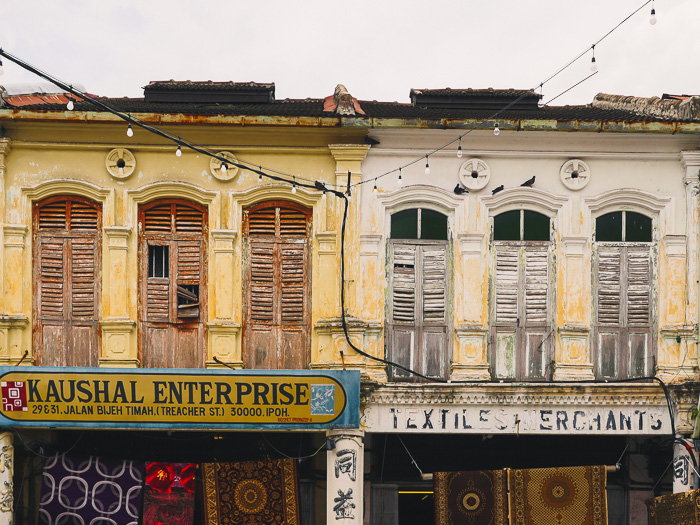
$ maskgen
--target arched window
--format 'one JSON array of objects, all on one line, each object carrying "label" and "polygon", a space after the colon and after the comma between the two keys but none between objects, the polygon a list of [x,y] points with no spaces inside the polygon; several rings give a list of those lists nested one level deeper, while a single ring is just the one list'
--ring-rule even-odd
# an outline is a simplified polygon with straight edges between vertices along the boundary
[{"label": "arched window", "polygon": [[58,196],[45,199],[33,205],[33,215],[35,276],[34,285],[34,342],[37,364],[44,366],[98,366],[99,342],[99,312],[100,282],[101,206],[91,200],[72,196]]},{"label": "arched window", "polygon": [[267,201],[243,210],[246,247],[247,277],[245,283],[244,359],[247,368],[260,369],[308,369],[310,355],[310,286],[309,237],[311,226],[311,209],[288,201]]},{"label": "arched window", "polygon": [[553,288],[550,266],[552,245],[551,240],[551,221],[549,217],[531,210],[516,210],[504,212],[494,217],[493,246],[495,253],[495,265],[492,289],[491,358],[494,376],[499,379],[544,380],[551,376],[550,365],[553,353],[551,293]]},{"label": "arched window", "polygon": [[[448,301],[448,237],[447,216],[430,209],[415,208],[394,213],[391,217],[391,234],[389,260],[390,299],[387,320],[387,343],[389,359],[405,367],[429,377],[447,378],[449,362],[449,337],[447,307]],[[416,376],[395,368],[390,371],[390,376],[395,380],[415,380]]]},{"label": "arched window", "polygon": [[594,352],[597,376],[601,378],[623,378],[645,376],[651,374],[651,359],[654,343],[651,312],[653,229],[651,218],[632,211],[616,211],[598,217],[595,222],[595,295]]},{"label": "arched window", "polygon": [[140,294],[140,355],[144,368],[203,368],[205,354],[206,300],[206,247],[207,209],[194,202],[178,199],[166,199],[139,206],[139,254],[141,279]]}]

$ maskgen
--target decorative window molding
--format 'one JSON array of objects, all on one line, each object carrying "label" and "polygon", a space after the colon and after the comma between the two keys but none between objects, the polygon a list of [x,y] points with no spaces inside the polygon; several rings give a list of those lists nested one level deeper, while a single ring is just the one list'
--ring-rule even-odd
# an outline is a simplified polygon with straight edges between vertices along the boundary
[{"label": "decorative window molding", "polygon": [[670,197],[658,197],[637,189],[628,188],[626,189],[617,189],[609,191],[594,197],[589,197],[583,198],[584,202],[592,213],[594,218],[610,211],[625,210],[637,211],[647,214],[658,214],[665,210],[671,204],[672,200]]},{"label": "decorative window molding", "polygon": [[202,205],[207,206],[212,203],[218,194],[190,184],[182,182],[156,182],[135,190],[127,190],[126,192],[128,199],[137,204],[142,204],[157,199],[165,198],[169,199],[180,198],[194,201]]},{"label": "decorative window molding", "polygon": [[449,216],[452,213],[463,203],[463,199],[444,189],[427,185],[411,185],[411,186],[383,195],[377,197],[377,199],[383,206],[385,210],[385,214],[389,215],[401,210],[417,207],[434,210]]},{"label": "decorative window molding", "polygon": [[481,201],[487,208],[489,216],[494,216],[506,211],[526,209],[537,211],[551,218],[555,218],[558,212],[563,205],[568,202],[568,198],[556,195],[550,193],[536,188],[519,187],[504,190],[493,196],[482,197]]},{"label": "decorative window molding", "polygon": [[58,195],[67,195],[78,196],[88,198],[101,204],[103,208],[103,224],[108,225],[113,223],[112,206],[107,205],[109,201],[113,200],[114,190],[110,189],[106,189],[89,182],[71,179],[58,179],[43,182],[31,187],[23,187],[21,190],[23,198],[21,214],[23,219],[21,222],[27,224],[31,223],[32,203],[50,197]]},{"label": "decorative window molding", "polygon": [[[297,186],[297,192],[292,194],[290,185],[282,183],[275,183],[271,184],[259,185],[247,190],[238,192],[233,192],[230,194],[239,207],[247,207],[262,201],[284,200],[297,203],[309,207],[313,207],[322,197],[322,192],[315,190],[309,190],[305,188]],[[326,198],[336,198],[331,195]]]}]

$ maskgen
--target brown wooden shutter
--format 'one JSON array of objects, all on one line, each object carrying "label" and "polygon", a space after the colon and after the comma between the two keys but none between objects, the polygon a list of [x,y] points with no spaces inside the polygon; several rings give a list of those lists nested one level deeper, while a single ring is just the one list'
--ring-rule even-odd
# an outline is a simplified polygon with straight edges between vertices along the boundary
[{"label": "brown wooden shutter", "polygon": [[420,293],[422,318],[420,319],[419,342],[420,353],[418,360],[424,375],[435,378],[445,378],[447,374],[447,367],[449,359],[448,338],[446,319],[447,295],[447,243],[437,242],[420,246],[420,270],[422,275]]},{"label": "brown wooden shutter", "polygon": [[244,219],[246,236],[248,277],[246,284],[246,320],[244,331],[246,365],[251,368],[269,369],[273,368],[292,369],[306,368],[308,364],[309,326],[309,287],[308,236],[310,220],[310,210],[282,201],[261,204],[244,211]]},{"label": "brown wooden shutter", "polygon": [[616,378],[620,373],[623,331],[621,315],[626,286],[623,287],[622,272],[625,265],[622,264],[624,248],[620,246],[599,245],[597,251],[597,295],[596,299],[597,319],[594,335],[597,350],[596,360],[599,378]]},{"label": "brown wooden shutter", "polygon": [[542,246],[525,246],[524,251],[524,318],[521,323],[523,333],[519,357],[521,366],[527,379],[546,379],[550,356],[549,347],[548,321],[549,311],[548,307],[549,287],[549,245]]},{"label": "brown wooden shutter", "polygon": [[35,278],[35,320],[34,341],[37,354],[37,363],[46,366],[98,366],[99,331],[98,320],[100,261],[99,255],[101,219],[99,206],[92,202],[78,197],[53,197],[34,205],[35,256],[38,262],[38,271]]},{"label": "brown wooden shutter", "polygon": [[[155,368],[198,368],[204,365],[204,353],[206,302],[206,281],[205,277],[207,216],[206,210],[193,203],[179,200],[166,200],[146,205],[140,210],[141,238],[142,308],[140,347],[144,366]],[[149,252],[155,250],[164,261],[167,253],[167,263],[149,276]]]},{"label": "brown wooden shutter", "polygon": [[647,246],[628,246],[627,251],[627,318],[629,358],[628,367],[630,377],[637,377],[650,375],[651,371],[652,328],[651,323],[651,248]]}]

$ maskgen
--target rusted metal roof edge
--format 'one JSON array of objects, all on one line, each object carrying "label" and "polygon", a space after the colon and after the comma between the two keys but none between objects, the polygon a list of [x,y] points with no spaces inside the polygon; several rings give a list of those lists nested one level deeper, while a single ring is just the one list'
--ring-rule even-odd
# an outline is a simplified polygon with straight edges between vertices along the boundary
[{"label": "rusted metal roof edge", "polygon": [[[574,131],[597,132],[638,132],[672,134],[679,133],[700,133],[700,122],[658,121],[584,120],[528,119],[444,119],[344,117],[239,115],[235,116],[219,115],[196,115],[161,113],[132,113],[131,116],[149,124],[162,125],[184,124],[203,125],[278,126],[327,128],[331,127],[379,129],[442,129],[467,130],[474,128],[479,130],[492,129],[497,122],[501,131]],[[76,123],[81,122],[107,123],[122,122],[120,118],[106,112],[67,111],[63,112],[31,111],[5,108],[0,110],[0,121],[26,120],[30,121]]]}]

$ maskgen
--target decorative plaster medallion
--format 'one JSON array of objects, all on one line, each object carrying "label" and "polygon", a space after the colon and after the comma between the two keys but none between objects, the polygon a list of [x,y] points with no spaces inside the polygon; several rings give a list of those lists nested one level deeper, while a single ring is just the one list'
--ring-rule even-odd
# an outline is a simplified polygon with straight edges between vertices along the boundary
[{"label": "decorative plaster medallion", "polygon": [[111,176],[118,179],[124,179],[129,177],[134,172],[136,163],[135,157],[128,149],[122,148],[116,148],[107,153],[105,164],[107,169]]},{"label": "decorative plaster medallion", "polygon": [[490,179],[490,169],[486,163],[482,160],[477,158],[471,158],[464,162],[460,168],[459,173],[460,180],[463,186],[472,191],[483,189],[488,183]]},{"label": "decorative plaster medallion", "polygon": [[[224,181],[229,181],[235,178],[239,172],[239,168],[229,163],[225,172],[221,170],[222,162],[213,157],[210,160],[210,170],[213,176],[219,180]],[[229,160],[233,163],[238,163],[238,159],[231,152],[225,151],[221,151],[216,154]]]},{"label": "decorative plaster medallion", "polygon": [[575,191],[583,189],[588,183],[590,179],[590,169],[586,163],[579,159],[571,159],[563,164],[560,170],[560,177],[564,185],[568,188]]}]

